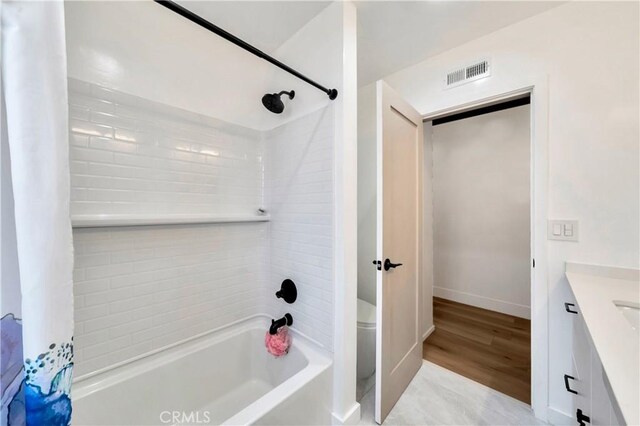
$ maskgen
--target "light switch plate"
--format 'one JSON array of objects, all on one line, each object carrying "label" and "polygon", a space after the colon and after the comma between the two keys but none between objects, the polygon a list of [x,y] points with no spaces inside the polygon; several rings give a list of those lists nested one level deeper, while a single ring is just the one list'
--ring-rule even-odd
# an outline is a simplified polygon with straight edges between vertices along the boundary
[{"label": "light switch plate", "polygon": [[548,220],[548,240],[569,241],[578,242],[579,231],[578,220]]}]

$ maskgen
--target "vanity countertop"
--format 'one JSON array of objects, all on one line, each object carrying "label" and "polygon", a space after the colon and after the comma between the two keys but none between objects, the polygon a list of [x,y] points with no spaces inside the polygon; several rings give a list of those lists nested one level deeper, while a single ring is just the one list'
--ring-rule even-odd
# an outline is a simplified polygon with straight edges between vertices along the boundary
[{"label": "vanity countertop", "polygon": [[637,306],[640,301],[640,274],[638,270],[593,266],[567,262],[566,275],[595,347],[610,385],[614,397],[627,424],[632,425],[640,424],[640,339],[637,331],[631,325],[616,304],[629,304]]}]

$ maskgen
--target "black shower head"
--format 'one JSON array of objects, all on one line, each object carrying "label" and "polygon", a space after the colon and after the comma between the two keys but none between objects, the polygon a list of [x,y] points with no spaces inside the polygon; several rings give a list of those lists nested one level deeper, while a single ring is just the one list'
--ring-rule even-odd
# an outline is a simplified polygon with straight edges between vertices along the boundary
[{"label": "black shower head", "polygon": [[274,113],[279,114],[283,112],[284,108],[284,104],[281,99],[281,94],[287,94],[289,97],[289,99],[293,99],[296,93],[292,90],[288,92],[286,91],[281,91],[280,93],[266,94],[262,97],[262,102],[265,107],[270,111]]}]

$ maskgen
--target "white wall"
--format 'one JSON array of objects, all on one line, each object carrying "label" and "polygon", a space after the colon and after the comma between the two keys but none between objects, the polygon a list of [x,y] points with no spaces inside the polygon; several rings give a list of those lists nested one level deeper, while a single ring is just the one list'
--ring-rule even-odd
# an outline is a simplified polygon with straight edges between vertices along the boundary
[{"label": "white wall", "polygon": [[[334,236],[335,242],[334,261],[335,315],[333,376],[334,380],[333,403],[334,424],[356,424],[360,418],[360,406],[356,401],[357,311],[357,126],[357,22],[356,9],[353,3],[347,1],[333,3],[327,10],[334,8],[341,23],[341,77],[338,89],[342,95],[336,106],[335,122],[334,179],[335,196],[334,213]],[[320,33],[326,37],[326,28],[321,28]]]},{"label": "white wall", "polygon": [[422,292],[422,334],[424,340],[434,330],[433,313],[433,303],[432,303],[434,280],[434,232],[433,223],[434,219],[433,198],[433,135],[431,131],[431,123],[427,122],[423,124],[423,136],[424,140],[423,155],[424,157],[423,168],[423,269]]},{"label": "white wall", "polygon": [[[334,306],[333,271],[333,208],[334,190],[333,186],[334,110],[328,107],[267,132],[265,136],[266,154],[266,165],[267,203],[271,220],[269,224],[269,292],[266,296],[270,311],[277,319],[287,312],[292,313],[295,328],[322,345],[329,350],[333,349]],[[298,299],[292,306],[273,296],[285,278],[293,279],[298,289]]]},{"label": "white wall", "polygon": [[[273,240],[264,246],[273,251],[271,277],[265,267],[266,287],[256,275],[262,261],[258,253],[264,242],[263,225],[190,226],[76,231],[78,238],[77,284],[86,283],[85,278],[104,272],[108,277],[94,290],[111,292],[112,288],[149,267],[152,276],[161,278],[165,267],[181,277],[155,289],[148,283],[133,283],[124,297],[137,297],[139,292],[153,291],[153,303],[168,291],[181,301],[179,317],[197,300],[182,297],[192,284],[203,290],[226,286],[226,277],[193,284],[188,277],[196,270],[208,275],[217,265],[210,260],[221,252],[213,240],[229,241],[230,247],[245,247],[247,255],[238,257],[234,248],[221,261],[242,285],[218,301],[210,300],[215,311],[218,303],[228,303],[233,314],[207,314],[197,322],[200,312],[180,322],[164,339],[165,344],[260,310],[275,316],[289,308],[276,301],[274,294],[283,277],[291,273],[301,286],[298,304],[291,308],[295,326],[334,353],[334,416],[337,422],[358,418],[359,406],[355,401],[356,313],[356,174],[356,95],[355,8],[350,3],[331,3],[272,54],[277,58],[340,93],[334,102],[327,95],[149,1],[139,2],[66,3],[68,69],[70,77],[162,105],[152,111],[152,133],[159,137],[147,145],[135,132],[146,130],[125,125],[129,116],[116,106],[107,135],[73,132],[84,156],[74,159],[86,163],[77,173],[76,206],[87,193],[102,192],[93,212],[119,208],[120,196],[135,201],[126,208],[145,209],[139,201],[150,200],[165,213],[181,207],[216,212],[223,208],[237,213],[262,200],[255,183],[272,189],[274,211]],[[102,355],[103,350],[114,352],[84,368],[85,372],[130,356],[109,345],[101,346],[81,338],[78,347],[87,349],[78,359]],[[133,238],[162,246],[161,254],[147,250],[150,260],[133,259],[124,267],[91,264],[138,251]],[[296,99],[286,102],[285,112],[279,116],[269,112],[259,103],[263,93],[295,89]],[[277,171],[261,161],[251,133],[237,125],[256,130],[275,143],[276,157],[269,157]],[[80,312],[86,300],[78,300],[78,328],[81,334],[93,315],[111,314],[110,306]],[[116,163],[126,157],[119,150],[133,149],[126,140],[115,135],[133,129],[137,152],[128,164]],[[185,190],[185,161],[197,173],[187,173],[198,182],[189,182],[188,189],[204,191],[205,204]],[[232,156],[219,162],[196,149],[209,144]],[[73,110],[86,129],[100,123],[93,121],[90,106]],[[103,239],[115,244],[101,249],[108,256],[85,258],[85,247],[99,246]],[[193,235],[196,247],[172,246],[172,241],[190,239],[195,229],[201,231],[204,241]],[[265,176],[301,178],[289,188],[281,181],[265,185]],[[165,119],[159,116],[168,110],[180,124],[177,128],[164,129]],[[181,122],[191,112],[198,113],[198,130]],[[163,129],[173,132],[169,146],[161,145]],[[244,303],[238,301],[254,290],[262,299],[262,308],[251,295]],[[149,302],[145,299],[117,304],[137,308]],[[173,250],[177,260],[163,262],[166,252]],[[310,242],[306,231],[315,226],[316,238]],[[205,187],[207,176],[216,179],[215,187]],[[115,194],[115,183],[130,185]],[[161,197],[153,194],[159,186],[167,190]],[[102,325],[110,332],[109,320],[102,317]],[[188,139],[189,153],[178,141]],[[298,155],[299,165],[290,160],[290,153]],[[325,185],[316,195],[307,191]],[[317,182],[303,182],[307,177],[320,178]],[[305,126],[328,125],[306,131]],[[313,157],[307,156],[306,147],[312,148]],[[122,175],[134,171],[148,175]],[[108,185],[107,191],[92,185]],[[107,179],[96,175],[101,169]]]},{"label": "white wall", "polygon": [[264,148],[260,132],[92,84],[69,78],[71,183],[71,215],[112,214],[182,214],[255,215],[258,208],[263,207],[263,190]]},{"label": "white wall", "polygon": [[530,268],[530,107],[527,105],[455,121],[431,127],[433,142],[433,172],[434,296],[526,318],[530,318],[531,283]]},{"label": "white wall", "polygon": [[[97,1],[93,2],[66,2],[65,7],[68,72],[70,77],[99,84],[120,91],[255,129],[264,130],[280,125],[289,119],[303,116],[329,103],[328,97],[320,91],[225,40],[201,28],[182,17],[151,1]],[[337,86],[340,82],[339,69],[334,61],[323,63],[322,58],[331,58],[336,45],[321,38],[306,24],[275,52],[268,52],[281,61],[329,87]],[[296,100],[288,103],[284,115],[274,115],[261,106],[263,94],[292,89],[297,92]],[[330,30],[323,35],[335,38],[339,37],[340,31]]]},{"label": "white wall", "polygon": [[[266,223],[74,229],[75,363],[78,377],[259,313],[267,313],[266,302],[268,228]],[[69,85],[70,123],[71,210],[73,215],[120,214],[189,214],[252,215],[263,205],[264,143],[259,132],[70,78]]]},{"label": "white wall", "polygon": [[376,302],[376,269],[372,262],[376,257],[376,185],[377,180],[376,167],[376,94],[375,83],[359,89],[358,94],[358,298],[362,299],[375,306]]},{"label": "white wall", "polygon": [[[300,96],[301,105],[295,101],[289,102],[278,124],[288,119],[307,115],[301,102],[309,102],[308,108],[333,110],[333,165],[332,174],[333,200],[332,209],[333,223],[332,228],[333,252],[332,256],[333,312],[332,348],[334,353],[333,376],[333,416],[336,423],[357,421],[359,417],[359,404],[355,401],[356,381],[357,224],[356,176],[357,160],[357,138],[356,21],[356,9],[350,2],[333,2],[279,48],[274,55],[293,67],[315,78],[324,85],[338,90],[338,98],[331,102],[325,94],[305,84],[301,84],[292,76],[273,70],[272,91],[282,87],[293,87],[296,91],[296,100]],[[307,313],[314,318],[306,324],[316,323],[324,327],[326,317],[310,309]],[[314,335],[323,340],[321,330],[316,330]],[[308,140],[306,135],[297,141],[303,144]],[[300,215],[298,222],[304,221],[307,215]],[[300,240],[293,238],[294,243]]]},{"label": "white wall", "polygon": [[74,271],[75,325],[75,367],[77,376],[81,376],[197,335],[207,332],[253,315],[265,312],[267,249],[267,226],[262,223],[243,223],[237,224],[99,228],[74,229],[75,266]]},{"label": "white wall", "polygon": [[116,2],[99,1],[95,2],[65,2],[65,20],[69,76],[158,102],[192,111],[233,123],[262,127],[257,121],[270,119],[268,111],[256,108],[265,91],[269,67],[267,63],[203,29],[152,1]]},{"label": "white wall", "polygon": [[[548,198],[549,218],[580,220],[580,239],[579,243],[547,242],[549,275],[549,363],[549,403],[554,413],[563,412],[570,416],[570,400],[562,382],[562,374],[570,369],[570,324],[561,305],[570,293],[564,275],[564,262],[568,260],[637,268],[640,257],[639,236],[640,217],[639,116],[639,43],[638,4],[617,2],[571,2],[448,51],[385,78],[387,82],[421,112],[425,114],[463,104],[511,89],[514,84],[548,77],[549,115],[549,179]],[[442,87],[443,76],[449,69],[481,57],[492,59],[492,77],[446,91]]]}]

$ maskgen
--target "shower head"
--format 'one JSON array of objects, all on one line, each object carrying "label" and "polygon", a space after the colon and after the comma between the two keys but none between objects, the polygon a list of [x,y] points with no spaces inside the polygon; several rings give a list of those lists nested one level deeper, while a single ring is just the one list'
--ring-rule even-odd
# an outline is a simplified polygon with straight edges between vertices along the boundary
[{"label": "shower head", "polygon": [[282,113],[284,109],[284,104],[281,99],[281,95],[286,94],[289,96],[289,99],[293,99],[296,93],[292,90],[288,92],[286,91],[281,91],[280,93],[266,94],[262,97],[262,104],[270,111],[276,114]]}]

